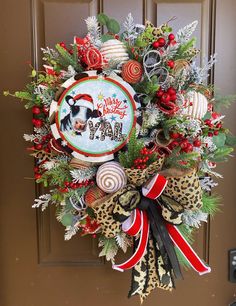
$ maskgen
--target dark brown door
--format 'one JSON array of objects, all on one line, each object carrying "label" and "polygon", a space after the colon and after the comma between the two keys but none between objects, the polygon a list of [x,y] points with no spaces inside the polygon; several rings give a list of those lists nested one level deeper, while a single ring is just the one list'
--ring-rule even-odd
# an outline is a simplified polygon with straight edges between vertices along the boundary
[{"label": "dark brown door", "polygon": [[[31,114],[24,111],[23,105],[14,99],[1,97],[1,115],[0,119],[1,129],[1,174],[0,247],[0,306],[31,306],[122,305],[139,305],[138,298],[126,299],[131,273],[120,273],[112,270],[109,263],[105,265],[99,258],[95,240],[89,237],[81,239],[77,237],[68,242],[63,242],[63,228],[55,220],[52,210],[37,214],[31,207],[35,193],[35,187],[33,177],[33,160],[27,155],[22,134],[31,131]],[[0,19],[1,43],[0,53],[1,69],[1,90],[6,89],[16,90],[23,87],[27,80],[28,72],[26,62],[31,61],[35,66],[40,66],[40,47],[62,41],[70,43],[74,35],[85,35],[84,18],[102,11],[122,21],[130,11],[138,22],[142,23],[145,18],[159,24],[175,15],[179,18],[172,23],[175,28],[196,19],[200,20],[197,34],[202,51],[202,59],[215,48],[220,57],[215,70],[215,84],[224,93],[236,93],[235,37],[236,17],[236,4],[235,0],[120,0],[31,0],[1,0]],[[236,174],[235,170],[236,160],[232,160],[221,168],[225,178],[220,182],[218,190],[223,196],[221,211],[212,223],[198,233],[195,248],[202,257],[209,258],[212,271],[210,275],[201,277],[190,271],[185,273],[185,280],[177,283],[177,289],[172,293],[156,290],[145,303],[146,305],[213,306],[229,305],[236,296],[236,289],[234,284],[227,282],[228,262],[227,255],[228,249],[236,248],[236,225],[235,184]],[[236,133],[235,115],[236,106],[228,111],[227,124]]]}]

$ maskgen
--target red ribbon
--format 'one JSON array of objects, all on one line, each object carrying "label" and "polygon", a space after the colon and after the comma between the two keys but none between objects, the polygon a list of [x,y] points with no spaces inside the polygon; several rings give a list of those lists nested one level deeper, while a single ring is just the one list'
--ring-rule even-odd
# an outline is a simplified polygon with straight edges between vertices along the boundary
[{"label": "red ribbon", "polygon": [[[113,265],[113,269],[123,272],[125,270],[133,268],[142,258],[145,252],[148,240],[149,234],[149,223],[147,215],[148,214],[144,211],[140,211],[139,209],[135,209],[132,213],[130,217],[123,223],[122,227],[125,232],[132,236],[136,236],[140,231],[140,237],[138,246],[136,250],[132,256],[125,262],[121,264],[117,265]],[[130,225],[128,224],[131,223]]]},{"label": "red ribbon", "polygon": [[[140,231],[140,237],[138,246],[135,252],[131,258],[122,264],[117,265],[113,265],[113,269],[121,271],[132,268],[141,260],[144,255],[146,249],[149,233],[149,224],[147,214],[145,211],[140,211],[139,209],[135,209],[132,213],[130,217],[122,224],[123,231],[132,236],[136,236]],[[166,227],[171,238],[173,242],[178,248],[183,255],[195,271],[197,271],[201,275],[211,272],[211,270],[198,256],[176,227],[166,222]],[[154,200],[160,196],[164,190],[168,182],[165,177],[158,174],[153,177],[153,178],[147,185],[142,188],[142,192],[144,196]]]},{"label": "red ribbon", "polygon": [[176,226],[173,225],[169,223],[165,223],[169,234],[171,238],[175,245],[176,245],[193,269],[201,275],[211,272],[211,268],[204,263],[198,256],[192,248],[179,231]]}]

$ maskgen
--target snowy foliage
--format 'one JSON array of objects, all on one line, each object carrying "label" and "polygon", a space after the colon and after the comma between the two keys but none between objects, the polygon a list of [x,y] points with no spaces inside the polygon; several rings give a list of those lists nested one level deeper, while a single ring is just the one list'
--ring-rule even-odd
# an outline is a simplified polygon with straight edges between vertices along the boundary
[{"label": "snowy foliage", "polygon": [[78,226],[74,225],[70,226],[67,226],[65,230],[64,240],[65,239],[67,241],[71,239],[78,231],[79,230]]},{"label": "snowy foliage", "polygon": [[93,45],[97,47],[100,47],[101,45],[101,30],[99,25],[98,22],[97,18],[94,16],[90,16],[92,17],[88,17],[85,21],[87,26],[88,32],[88,34]]},{"label": "snowy foliage", "polygon": [[117,253],[119,248],[117,244],[115,239],[113,238],[107,238],[103,236],[102,236],[99,241],[99,242],[98,246],[102,248],[102,250],[99,254],[100,257],[105,256],[107,261],[114,261],[114,257],[115,257]]},{"label": "snowy foliage", "polygon": [[125,234],[124,232],[121,232],[115,237],[117,245],[122,249],[125,254],[126,252],[128,248],[128,247],[132,245],[132,241],[130,237]]},{"label": "snowy foliage", "polygon": [[34,204],[32,206],[33,208],[37,208],[41,207],[41,210],[44,211],[48,206],[52,198],[51,194],[42,194],[44,195],[40,195],[39,198],[34,200]]},{"label": "snowy foliage", "polygon": [[213,66],[216,62],[217,61],[216,58],[217,55],[215,54],[213,55],[211,55],[210,59],[203,67],[199,67],[195,62],[192,63],[190,73],[190,77],[192,80],[193,81],[197,83],[202,83],[207,79],[209,75],[209,71]]},{"label": "snowy foliage", "polygon": [[96,169],[95,167],[91,167],[89,168],[83,169],[79,169],[71,170],[70,173],[73,179],[73,182],[76,183],[80,183],[90,179],[96,174]]},{"label": "snowy foliage", "polygon": [[211,177],[207,176],[205,177],[200,179],[200,183],[201,187],[204,191],[209,192],[213,189],[212,188],[216,187],[219,184],[215,182],[214,181]]},{"label": "snowy foliage", "polygon": [[177,33],[176,38],[177,42],[183,43],[187,42],[190,38],[191,36],[194,32],[198,24],[198,21],[196,20],[191,23],[180,29]]},{"label": "snowy foliage", "polygon": [[193,227],[198,228],[201,226],[201,222],[207,222],[208,214],[201,211],[202,210],[193,211],[189,210],[185,210],[182,217],[184,223],[189,226]]},{"label": "snowy foliage", "polygon": [[51,103],[54,97],[54,93],[51,89],[50,91],[47,86],[42,85],[38,85],[35,89],[34,92],[37,96],[38,95],[44,105],[49,106],[50,106]]}]

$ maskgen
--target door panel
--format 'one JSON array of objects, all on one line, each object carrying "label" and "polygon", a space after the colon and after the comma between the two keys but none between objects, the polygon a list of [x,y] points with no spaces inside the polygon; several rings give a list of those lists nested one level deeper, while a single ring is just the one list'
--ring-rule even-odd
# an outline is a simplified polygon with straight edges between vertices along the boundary
[{"label": "door panel", "polygon": [[[33,162],[24,150],[26,145],[22,138],[23,133],[31,130],[31,114],[25,111],[20,103],[9,97],[5,98],[1,97],[2,106],[1,127],[3,132],[2,137],[1,163],[0,230],[0,263],[1,271],[0,306],[37,306],[92,305],[139,305],[138,298],[126,299],[130,283],[130,272],[122,273],[112,270],[109,263],[104,264],[98,256],[97,242],[90,237],[86,238],[73,237],[68,243],[63,240],[64,230],[55,219],[53,209],[42,213],[36,213],[31,207],[35,194],[34,180],[30,179],[33,174]],[[163,22],[174,16],[178,16],[172,25],[177,28],[195,19],[200,19],[197,35],[202,51],[202,59],[214,48],[214,34],[211,38],[208,33],[214,33],[214,5],[217,1],[216,19],[216,33],[215,42],[219,60],[215,70],[215,83],[223,92],[235,93],[236,65],[234,65],[234,52],[235,48],[234,31],[236,20],[236,4],[234,0],[216,1],[210,0],[134,0],[130,1],[98,0],[31,0],[4,0],[1,6],[0,27],[3,46],[0,50],[1,68],[1,90],[9,88],[13,91],[23,87],[27,81],[27,61],[31,60],[37,68],[41,65],[40,46],[52,46],[57,42],[64,41],[69,44],[75,35],[83,36],[86,31],[84,18],[102,11],[122,21],[130,11],[140,24],[147,18],[155,24]],[[225,177],[218,189],[223,196],[223,213],[218,214],[210,226],[203,228],[197,235],[194,247],[199,254],[207,259],[210,254],[210,264],[213,271],[210,275],[199,277],[193,270],[183,274],[185,280],[177,283],[177,289],[172,293],[156,290],[144,304],[148,306],[161,305],[223,306],[233,301],[236,286],[227,282],[227,250],[236,246],[235,235],[235,223],[236,209],[234,202],[235,161],[231,161],[221,169]],[[235,117],[236,107],[228,112],[227,123],[236,133]]]}]

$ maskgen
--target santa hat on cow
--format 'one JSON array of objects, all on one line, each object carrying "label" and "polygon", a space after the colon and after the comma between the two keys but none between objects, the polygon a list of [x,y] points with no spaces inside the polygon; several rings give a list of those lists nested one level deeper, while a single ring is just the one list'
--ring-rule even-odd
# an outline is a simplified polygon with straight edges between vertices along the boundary
[{"label": "santa hat on cow", "polygon": [[85,107],[91,110],[92,111],[94,110],[94,106],[92,97],[90,95],[86,94],[79,94],[74,97],[73,98],[74,104],[76,105]]}]

